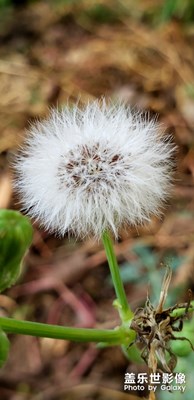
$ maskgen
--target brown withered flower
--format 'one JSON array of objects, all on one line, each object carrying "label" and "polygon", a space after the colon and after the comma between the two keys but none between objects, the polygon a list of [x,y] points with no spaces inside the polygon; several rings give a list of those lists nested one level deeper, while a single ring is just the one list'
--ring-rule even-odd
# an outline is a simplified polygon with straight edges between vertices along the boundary
[{"label": "brown withered flower", "polygon": [[[175,331],[181,331],[183,327],[183,322],[187,317],[192,308],[190,304],[191,298],[191,293],[187,303],[177,304],[172,307],[165,309],[163,309],[167,295],[172,273],[171,269],[168,266],[163,280],[161,292],[158,306],[155,309],[148,298],[143,308],[138,308],[135,312],[131,327],[137,334],[136,341],[142,344],[144,347],[141,355],[147,364],[151,371],[156,372],[156,370],[171,372],[174,370],[178,359],[171,349],[171,340],[187,340],[190,344],[192,349],[194,350],[193,346],[189,339],[185,337],[177,337],[173,335]],[[183,308],[185,308],[183,314],[175,311]],[[169,355],[168,360],[167,359],[167,354]]]}]

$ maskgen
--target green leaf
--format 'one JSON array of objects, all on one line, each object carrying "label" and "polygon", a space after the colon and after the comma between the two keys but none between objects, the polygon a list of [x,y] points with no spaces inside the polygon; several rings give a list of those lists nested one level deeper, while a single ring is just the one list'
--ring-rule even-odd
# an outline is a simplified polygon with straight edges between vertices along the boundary
[{"label": "green leaf", "polygon": [[0,329],[0,369],[3,366],[7,359],[9,352],[10,344],[8,339],[5,333]]},{"label": "green leaf", "polygon": [[24,256],[27,250],[31,243],[32,239],[33,232],[31,224],[28,219],[20,213],[16,211],[11,210],[1,209],[0,212],[0,291],[2,291],[14,284],[18,277],[20,272],[21,263]]},{"label": "green leaf", "polygon": [[193,350],[189,341],[185,340],[178,340],[179,336],[180,338],[184,337],[188,339],[193,345],[194,343],[194,331],[193,320],[189,321],[184,322],[184,324],[183,328],[180,332],[176,332],[176,334],[174,334],[177,338],[177,340],[172,341],[171,344],[171,348],[174,353],[180,357],[185,357],[189,355]]},{"label": "green leaf", "polygon": [[141,356],[141,353],[135,344],[131,345],[133,346],[126,345],[122,345],[122,350],[127,359],[136,363],[142,364],[143,362],[143,360]]}]

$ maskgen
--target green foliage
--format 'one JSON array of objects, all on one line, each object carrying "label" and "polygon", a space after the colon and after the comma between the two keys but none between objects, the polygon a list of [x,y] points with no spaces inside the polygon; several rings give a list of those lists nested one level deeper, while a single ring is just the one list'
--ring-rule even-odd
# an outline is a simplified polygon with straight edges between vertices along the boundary
[{"label": "green foliage", "polygon": [[33,232],[32,227],[27,217],[23,216],[21,213],[14,211],[1,209],[0,212],[0,291],[2,291],[14,284],[18,277],[20,272],[21,263],[24,256],[27,250],[31,243],[32,239]]},{"label": "green foliage", "polygon": [[0,8],[2,8],[10,5],[11,4],[11,0],[0,0]]},{"label": "green foliage", "polygon": [[194,20],[194,0],[166,0],[164,3],[161,15],[161,19],[164,21],[168,21],[174,17],[176,17],[180,19],[185,22],[193,22]]},{"label": "green foliage", "polygon": [[113,10],[115,9],[107,6],[108,5],[102,4],[96,4],[90,8],[87,9],[89,10],[85,10],[85,15],[91,19],[92,20],[98,23],[113,23],[117,21],[118,19],[118,10]]},{"label": "green foliage", "polygon": [[[161,260],[159,253],[155,251],[152,247],[143,243],[142,241],[132,247],[131,251],[135,256],[133,262],[127,262],[123,263],[120,267],[120,272],[122,280],[125,284],[129,283],[133,283],[138,285],[145,284],[149,289],[149,296],[152,303],[156,305],[159,300],[159,294],[161,290],[161,284],[164,273],[164,268],[161,268],[161,262],[164,267],[168,264],[174,272],[184,260],[185,258],[171,251],[166,252]],[[170,289],[165,307],[174,305],[177,301],[178,293],[182,288],[178,288],[174,289]],[[111,281],[109,278],[109,282],[111,285]]]},{"label": "green foliage", "polygon": [[28,0],[24,1],[26,0],[21,1],[13,0],[0,0],[0,10],[2,11],[6,11],[6,10],[11,8],[11,10],[14,6],[16,8],[22,6],[23,6],[23,7],[31,3],[34,3],[39,1],[41,0]]},{"label": "green foliage", "polygon": [[9,350],[10,346],[9,341],[5,333],[0,329],[0,369],[3,366],[7,359],[9,352]]},{"label": "green foliage", "polygon": [[185,91],[188,97],[191,97],[189,98],[194,99],[194,83],[189,83],[185,85]]},{"label": "green foliage", "polygon": [[[193,352],[191,345],[188,340],[180,340],[182,339],[178,340],[172,341],[171,346],[172,351],[178,356],[181,357],[186,357],[192,352]],[[190,340],[193,345],[194,345],[194,319],[190,320],[192,321],[188,321],[184,322],[184,325],[182,331],[174,333],[174,335],[178,338],[182,338],[184,337]]]},{"label": "green foliage", "polygon": [[180,357],[178,358],[178,362],[174,372],[176,373],[176,372],[185,374],[186,380],[186,385],[185,383],[186,389],[184,393],[184,394],[179,391],[171,391],[173,392],[163,391],[157,392],[157,399],[160,400],[174,400],[172,399],[181,400],[193,400],[194,386],[193,372],[194,358],[194,352],[191,352],[188,357]]},{"label": "green foliage", "polygon": [[178,1],[176,0],[166,0],[164,3],[162,11],[162,16],[161,18],[165,21],[166,21],[172,18],[172,17],[175,13],[177,9],[178,3]]}]

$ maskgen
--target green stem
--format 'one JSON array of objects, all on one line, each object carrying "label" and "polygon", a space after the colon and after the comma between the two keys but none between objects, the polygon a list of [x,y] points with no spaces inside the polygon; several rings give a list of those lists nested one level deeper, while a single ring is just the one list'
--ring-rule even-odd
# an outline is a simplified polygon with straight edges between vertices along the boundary
[{"label": "green stem", "polygon": [[113,330],[94,329],[67,327],[46,324],[27,321],[22,321],[10,318],[0,317],[0,326],[4,332],[28,335],[40,337],[54,338],[58,339],[69,340],[80,342],[104,342],[112,345],[116,345],[125,342],[126,334],[122,328],[117,328]]},{"label": "green stem", "polygon": [[[171,316],[177,318],[175,317],[179,317],[185,314],[185,309],[187,308],[178,308],[174,310],[170,313]],[[193,312],[194,310],[194,301],[191,301],[190,306],[188,310],[188,312]]]},{"label": "green stem", "polygon": [[124,289],[122,280],[120,275],[119,268],[116,257],[114,251],[113,243],[109,234],[106,230],[102,236],[102,240],[105,250],[112,278],[113,283],[115,290],[117,298],[117,302],[114,304],[117,305],[120,316],[121,319],[123,323],[127,322],[127,323],[132,319],[133,315],[133,313],[129,306],[126,296],[125,290]]}]

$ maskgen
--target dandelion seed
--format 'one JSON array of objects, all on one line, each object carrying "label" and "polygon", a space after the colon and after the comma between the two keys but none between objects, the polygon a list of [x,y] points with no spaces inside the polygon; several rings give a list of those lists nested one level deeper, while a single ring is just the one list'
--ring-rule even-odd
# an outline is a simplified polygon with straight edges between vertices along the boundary
[{"label": "dandelion seed", "polygon": [[130,108],[122,104],[117,105],[107,104],[104,99],[102,102],[95,101],[80,109],[76,104],[73,108],[67,107],[60,111],[52,111],[50,118],[33,126],[27,139],[26,144],[18,156],[15,165],[18,176],[16,186],[22,197],[25,211],[31,216],[39,220],[44,227],[61,235],[67,232],[83,237],[92,234],[99,238],[104,230],[111,230],[117,238],[122,225],[135,225],[149,221],[152,214],[158,215],[162,203],[168,195],[171,183],[171,174],[172,166],[171,157],[174,150],[169,140],[165,141],[162,137],[161,127],[153,120],[149,120],[140,113],[132,112]]}]

